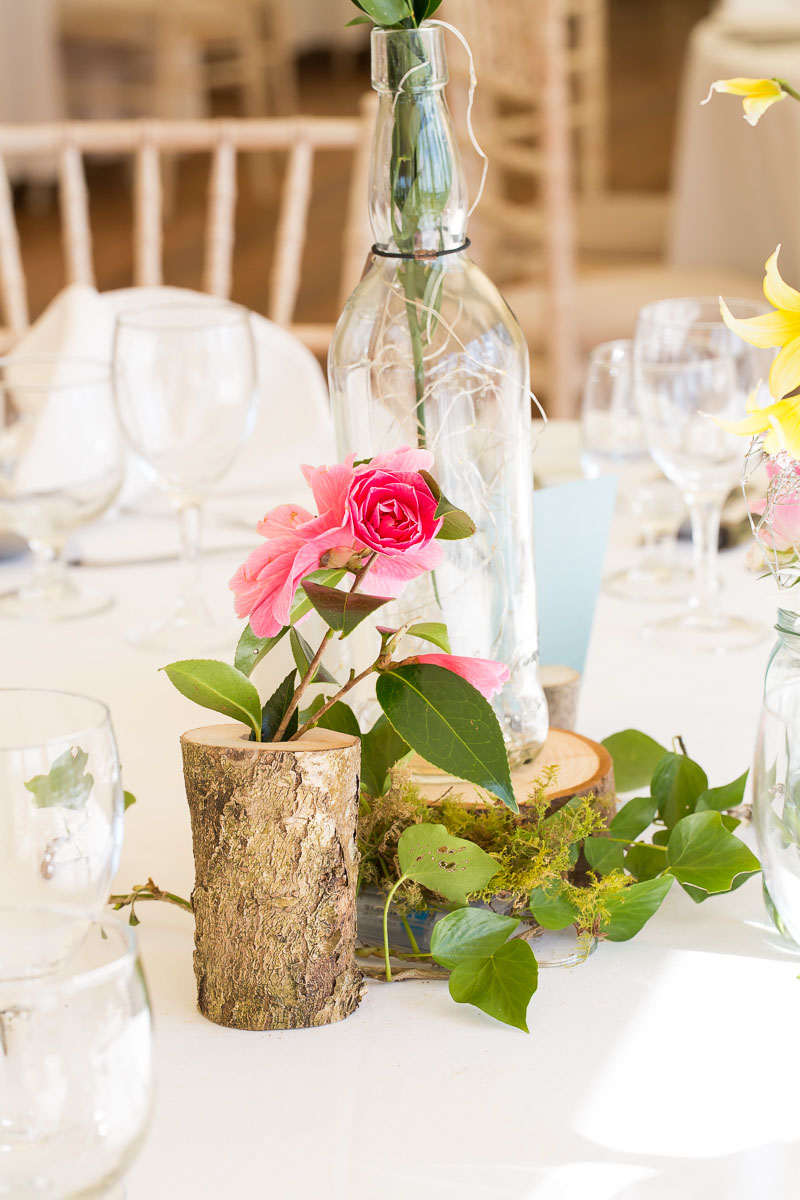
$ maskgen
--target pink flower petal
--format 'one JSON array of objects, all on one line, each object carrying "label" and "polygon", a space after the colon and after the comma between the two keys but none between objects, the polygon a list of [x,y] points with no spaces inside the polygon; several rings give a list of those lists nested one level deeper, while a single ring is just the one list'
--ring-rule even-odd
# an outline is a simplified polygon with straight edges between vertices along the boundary
[{"label": "pink flower petal", "polygon": [[437,665],[453,672],[466,680],[489,701],[509,679],[509,669],[504,665],[488,659],[442,654],[424,654],[407,661]]},{"label": "pink flower petal", "polygon": [[273,538],[279,536],[296,534],[300,526],[313,519],[313,514],[301,506],[285,504],[270,510],[256,526],[257,533],[266,538]]},{"label": "pink flower petal", "polygon": [[344,464],[315,467],[303,465],[301,469],[306,480],[313,493],[320,515],[332,514],[333,518],[341,525],[345,519],[345,504],[348,491],[354,475],[352,464],[354,456],[350,455]]}]

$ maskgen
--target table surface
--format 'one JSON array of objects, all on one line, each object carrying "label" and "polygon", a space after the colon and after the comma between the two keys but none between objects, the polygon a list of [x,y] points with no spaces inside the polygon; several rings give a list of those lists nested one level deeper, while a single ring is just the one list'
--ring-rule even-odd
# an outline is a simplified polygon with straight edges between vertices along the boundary
[{"label": "table surface", "polygon": [[[342,1024],[312,1030],[260,1033],[225,1030],[205,1021],[195,1008],[191,918],[164,905],[141,906],[139,938],[155,1016],[158,1086],[155,1114],[145,1145],[127,1180],[127,1200],[281,1197],[290,1200],[351,1197],[552,1200],[673,1200],[676,1196],[717,1200],[796,1197],[800,1155],[795,1073],[800,1071],[796,1018],[800,996],[800,961],[770,934],[756,878],[731,895],[697,906],[676,886],[658,914],[632,943],[603,945],[577,968],[543,970],[529,1010],[529,1037],[449,999],[446,982],[371,983],[357,1012]],[[176,583],[176,564],[82,570],[87,580],[110,589],[117,603],[99,618],[40,628],[0,624],[2,685],[64,688],[103,697],[111,707],[127,786],[139,799],[126,816],[126,839],[116,886],[125,889],[151,875],[162,886],[186,895],[192,886],[191,840],[180,767],[179,733],[198,723],[198,710],[157,673],[164,660],[127,646],[122,631],[167,606]],[[744,571],[742,550],[723,555],[724,604],[764,620],[766,640],[754,649],[720,658],[669,653],[638,640],[638,626],[662,610],[601,595],[581,694],[579,730],[598,739],[633,724],[664,742],[680,733],[715,785],[730,780],[749,764],[775,605],[775,591]],[[564,450],[575,431],[555,425],[546,431],[537,451],[537,469],[544,479],[564,476]],[[221,613],[227,612],[226,580],[242,555],[234,551],[208,557],[206,584]],[[130,520],[113,527],[116,549],[132,553],[151,543],[146,523]],[[609,556],[609,568],[627,565],[636,551],[617,530]],[[0,563],[0,588],[13,585],[23,566]],[[83,536],[88,550],[108,530]]]}]

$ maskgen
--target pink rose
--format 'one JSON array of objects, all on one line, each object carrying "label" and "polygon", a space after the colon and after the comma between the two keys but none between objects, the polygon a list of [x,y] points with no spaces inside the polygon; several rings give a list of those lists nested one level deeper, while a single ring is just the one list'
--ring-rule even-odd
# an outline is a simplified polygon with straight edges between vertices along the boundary
[{"label": "pink rose", "polygon": [[347,504],[350,520],[355,536],[368,548],[386,556],[403,556],[409,551],[427,546],[435,537],[443,522],[435,518],[437,502],[429,487],[419,472],[397,471],[370,468],[356,473],[349,490]]},{"label": "pink rose", "polygon": [[508,667],[492,660],[463,656],[449,655],[444,654],[423,654],[404,661],[432,664],[449,670],[465,679],[489,701],[508,680],[510,673]]}]

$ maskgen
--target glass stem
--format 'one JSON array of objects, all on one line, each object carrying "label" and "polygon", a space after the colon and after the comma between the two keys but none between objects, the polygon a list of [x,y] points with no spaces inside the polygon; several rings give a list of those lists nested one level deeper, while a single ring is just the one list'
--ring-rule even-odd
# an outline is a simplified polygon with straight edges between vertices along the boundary
[{"label": "glass stem", "polygon": [[201,548],[202,510],[199,502],[186,502],[180,504],[178,510],[180,545],[181,575],[178,603],[178,607],[185,612],[198,612],[205,609],[205,600],[202,587]]},{"label": "glass stem", "polygon": [[64,590],[66,583],[66,573],[67,567],[62,544],[47,542],[32,538],[29,542],[33,558],[33,569],[31,577],[22,589],[26,596],[36,600],[47,600],[56,599]]},{"label": "glass stem", "polygon": [[691,601],[693,609],[699,614],[714,616],[718,610],[717,595],[719,585],[717,573],[718,540],[722,505],[719,500],[700,500],[686,497],[691,521],[695,582],[695,593]]}]

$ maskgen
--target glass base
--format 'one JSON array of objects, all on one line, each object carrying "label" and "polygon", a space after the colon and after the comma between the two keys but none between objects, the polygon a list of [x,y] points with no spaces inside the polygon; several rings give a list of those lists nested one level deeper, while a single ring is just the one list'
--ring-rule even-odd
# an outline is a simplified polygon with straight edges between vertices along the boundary
[{"label": "glass base", "polygon": [[109,608],[113,602],[112,596],[100,590],[86,586],[76,586],[68,577],[60,580],[57,586],[42,588],[25,584],[17,590],[0,596],[0,616],[32,622],[73,619],[97,614]]},{"label": "glass base", "polygon": [[643,638],[656,644],[678,650],[720,655],[752,646],[770,637],[770,630],[765,626],[743,618],[690,611],[682,615],[646,625],[640,631]]},{"label": "glass base", "polygon": [[620,598],[645,602],[667,602],[688,599],[692,592],[694,581],[694,572],[685,568],[657,563],[645,563],[640,566],[616,573],[603,580],[603,591]]},{"label": "glass base", "polygon": [[224,649],[230,651],[235,644],[236,634],[227,623],[219,623],[206,609],[190,609],[180,605],[167,617],[127,631],[126,637],[130,644],[141,649],[186,658],[201,656],[207,653]]}]

